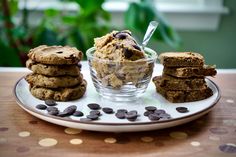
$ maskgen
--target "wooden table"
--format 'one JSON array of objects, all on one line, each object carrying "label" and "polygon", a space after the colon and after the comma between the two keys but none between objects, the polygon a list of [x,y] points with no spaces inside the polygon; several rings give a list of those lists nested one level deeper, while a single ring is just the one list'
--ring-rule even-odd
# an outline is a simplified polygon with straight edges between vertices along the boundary
[{"label": "wooden table", "polygon": [[[16,81],[27,72],[8,72],[2,68],[0,71],[0,157],[33,156],[41,157],[54,156],[105,156],[109,157],[118,156],[126,156],[130,157],[135,156],[160,156],[165,157],[169,156],[180,157],[186,156],[207,157],[219,157],[236,156],[236,80],[236,71],[228,73],[223,70],[216,77],[211,79],[220,87],[222,96],[219,102],[211,112],[198,120],[176,127],[160,130],[147,132],[129,133],[109,133],[95,132],[82,130],[82,132],[74,130],[66,133],[67,128],[49,123],[36,118],[22,110],[17,104],[12,93],[13,87]],[[115,143],[107,143],[103,140],[110,137],[116,139]],[[147,141],[142,141],[143,137],[149,137]],[[43,141],[49,141],[48,148]],[[51,142],[45,138],[52,138]],[[177,134],[179,136],[169,136]]]}]

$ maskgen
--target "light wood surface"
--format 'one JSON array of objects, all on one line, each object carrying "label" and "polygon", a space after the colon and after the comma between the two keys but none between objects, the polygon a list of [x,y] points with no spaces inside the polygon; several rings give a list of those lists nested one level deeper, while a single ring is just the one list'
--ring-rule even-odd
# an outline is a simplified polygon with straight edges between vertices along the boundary
[{"label": "light wood surface", "polygon": [[[154,156],[159,156],[166,157],[170,156],[177,157],[181,156],[212,157],[210,156],[219,157],[236,156],[236,153],[229,153],[230,149],[234,149],[236,142],[236,74],[218,74],[216,78],[211,79],[218,85],[221,90],[221,99],[211,112],[198,120],[179,126],[167,129],[147,132],[131,133],[107,133],[87,131],[83,130],[77,134],[69,134],[64,131],[67,128],[48,123],[38,119],[27,113],[19,107],[15,101],[12,91],[15,83],[19,78],[25,75],[25,73],[13,73],[1,72],[0,75],[0,157],[35,156],[40,157],[67,156],[65,157],[78,156],[96,156],[100,157],[104,156],[111,157],[116,156],[129,157],[136,156],[140,157],[145,156],[149,157]],[[56,140],[52,141],[45,141],[54,146],[46,147],[41,140],[46,138],[52,138]],[[223,149],[227,152],[222,151],[219,147],[228,143],[229,148]],[[140,139],[147,136],[152,139],[148,142],[144,142]],[[176,139],[174,132],[178,132],[182,135],[181,139]],[[116,139],[116,141],[112,140],[106,139],[111,137]],[[79,140],[74,140],[70,143],[71,139],[81,139]],[[111,141],[111,143],[106,143],[105,141]],[[170,134],[175,136],[171,138]],[[56,141],[57,143],[52,143]]]}]

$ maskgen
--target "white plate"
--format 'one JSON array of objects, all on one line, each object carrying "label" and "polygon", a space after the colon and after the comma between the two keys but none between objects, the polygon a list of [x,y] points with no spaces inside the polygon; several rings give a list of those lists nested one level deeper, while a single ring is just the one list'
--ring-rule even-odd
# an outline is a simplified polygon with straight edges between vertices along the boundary
[{"label": "white plate", "polygon": [[[80,118],[72,116],[69,118],[64,118],[48,115],[46,111],[42,111],[35,108],[36,105],[44,103],[44,101],[38,99],[31,95],[28,84],[23,77],[17,82],[14,89],[14,93],[16,98],[17,103],[26,111],[34,116],[46,121],[56,124],[68,127],[77,128],[87,130],[99,131],[114,132],[122,132],[145,131],[166,128],[175,126],[189,122],[198,118],[209,112],[220,99],[220,92],[218,87],[215,83],[208,79],[206,79],[207,84],[213,91],[213,96],[207,99],[199,101],[187,103],[176,103],[174,104],[169,102],[160,95],[156,93],[154,84],[151,81],[148,88],[144,95],[136,101],[130,102],[112,102],[108,100],[103,99],[98,95],[93,86],[90,76],[89,71],[84,71],[83,74],[88,83],[87,91],[83,98],[74,101],[64,102],[58,102],[57,106],[60,111],[69,106],[70,105],[76,105],[78,110],[82,111],[86,116],[90,110],[87,106],[88,102],[89,103],[95,102],[101,105],[101,107],[110,107],[114,109],[115,112],[118,109],[137,110],[140,115],[135,122],[131,122],[126,119],[119,119],[115,117],[115,114],[107,114],[103,113],[99,120],[87,122],[81,122]],[[149,105],[155,106],[159,109],[163,109],[173,117],[169,120],[157,121],[151,121],[146,117],[143,114],[145,106],[151,106]],[[190,111],[187,113],[180,113],[176,111],[176,107],[187,107]]]}]

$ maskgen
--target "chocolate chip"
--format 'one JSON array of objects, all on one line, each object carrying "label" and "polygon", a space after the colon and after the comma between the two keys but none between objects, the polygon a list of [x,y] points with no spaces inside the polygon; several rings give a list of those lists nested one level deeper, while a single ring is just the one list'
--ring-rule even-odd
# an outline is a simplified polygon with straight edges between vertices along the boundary
[{"label": "chocolate chip", "polygon": [[127,113],[128,114],[136,114],[136,116],[138,112],[136,110],[132,110]]},{"label": "chocolate chip", "polygon": [[137,112],[136,110],[133,110],[128,112],[125,114],[125,116],[129,121],[135,121],[137,118],[138,117]]},{"label": "chocolate chip", "polygon": [[127,38],[127,34],[126,34],[122,32],[118,32],[115,36],[115,38],[121,39],[122,40]]},{"label": "chocolate chip", "polygon": [[148,115],[155,113],[152,111],[145,111],[144,114],[144,116],[150,116]]},{"label": "chocolate chip", "polygon": [[85,116],[89,119],[93,120],[97,120],[99,116],[95,114],[92,114]]},{"label": "chocolate chip", "polygon": [[73,105],[68,107],[62,112],[69,113],[67,114],[71,115],[76,111],[77,107],[78,106]]},{"label": "chocolate chip", "polygon": [[124,54],[125,58],[130,59],[128,58],[132,57],[133,53],[132,51],[126,48],[124,48]]},{"label": "chocolate chip", "polygon": [[48,111],[48,114],[53,115],[57,115],[59,112],[58,108],[51,106],[49,108],[48,106],[46,110]]},{"label": "chocolate chip", "polygon": [[129,113],[125,114],[125,117],[130,121],[135,121],[137,119],[138,115],[134,112],[127,112]]},{"label": "chocolate chip", "polygon": [[77,64],[80,69],[82,68],[82,64],[80,63]]},{"label": "chocolate chip", "polygon": [[140,51],[141,51],[141,48],[137,45],[132,45],[134,48]]},{"label": "chocolate chip", "polygon": [[59,112],[58,115],[58,116],[63,117],[70,116],[71,115],[76,111],[77,107],[74,105],[67,107],[63,112]]},{"label": "chocolate chip", "polygon": [[48,114],[52,115],[56,115],[55,116],[59,113],[59,110],[52,110],[48,112]]},{"label": "chocolate chip", "polygon": [[36,108],[41,110],[45,110],[47,107],[47,106],[43,104],[40,104],[36,105]]},{"label": "chocolate chip", "polygon": [[127,113],[128,111],[125,109],[118,109],[117,112]]},{"label": "chocolate chip", "polygon": [[157,108],[154,106],[148,106],[144,108],[148,111],[155,111]]},{"label": "chocolate chip", "polygon": [[158,115],[159,116],[161,120],[166,120],[171,119],[171,116],[170,115],[166,113],[163,113]]},{"label": "chocolate chip", "polygon": [[185,113],[189,112],[188,108],[184,107],[177,107],[176,110],[180,113]]},{"label": "chocolate chip", "polygon": [[134,116],[125,117],[130,121],[135,121],[137,119],[138,115],[132,115]]},{"label": "chocolate chip", "polygon": [[92,111],[90,111],[90,115],[96,115],[100,116],[101,115],[100,111],[94,110]]},{"label": "chocolate chip", "polygon": [[68,113],[67,112],[60,112],[56,115],[60,117],[64,117],[68,116]]},{"label": "chocolate chip", "polygon": [[64,52],[62,51],[59,51],[57,52],[56,53],[60,54]]},{"label": "chocolate chip", "polygon": [[154,113],[159,114],[163,114],[167,112],[165,110],[157,109],[159,110],[155,110]]},{"label": "chocolate chip", "polygon": [[46,110],[49,112],[55,110],[59,111],[58,110],[58,108],[53,106],[50,106],[49,108],[48,106]]},{"label": "chocolate chip", "polygon": [[125,117],[125,112],[118,112],[114,115],[119,119],[125,119],[126,115]]},{"label": "chocolate chip", "polygon": [[104,107],[103,109],[102,107],[102,110],[104,113],[111,114],[113,113],[113,109],[108,107]]},{"label": "chocolate chip", "polygon": [[45,104],[49,106],[56,106],[58,104],[53,100],[45,100]]},{"label": "chocolate chip", "polygon": [[148,117],[150,120],[159,120],[160,118],[158,115],[153,113],[154,114],[149,114]]},{"label": "chocolate chip", "polygon": [[99,110],[101,108],[99,104],[95,103],[91,103],[87,105],[90,109],[95,110]]},{"label": "chocolate chip", "polygon": [[80,117],[82,117],[84,115],[83,112],[79,111],[75,111],[73,114],[73,116]]}]

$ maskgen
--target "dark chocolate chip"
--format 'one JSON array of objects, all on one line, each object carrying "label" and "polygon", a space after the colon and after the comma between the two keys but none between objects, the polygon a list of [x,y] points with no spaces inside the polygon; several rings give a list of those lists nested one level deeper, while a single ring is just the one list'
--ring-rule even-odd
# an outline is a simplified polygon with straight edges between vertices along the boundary
[{"label": "dark chocolate chip", "polygon": [[130,121],[135,121],[137,118],[138,117],[137,112],[136,110],[131,110],[133,111],[129,111],[129,112],[125,114],[125,117]]},{"label": "dark chocolate chip", "polygon": [[155,113],[152,111],[145,111],[144,114],[144,116],[150,116],[148,115]]},{"label": "dark chocolate chip", "polygon": [[115,38],[121,39],[122,40],[127,38],[127,34],[122,32],[118,32],[115,36]]},{"label": "dark chocolate chip", "polygon": [[68,107],[62,112],[69,114],[67,115],[71,115],[76,111],[77,107],[78,106],[73,105]]},{"label": "dark chocolate chip", "polygon": [[45,104],[49,106],[56,106],[58,104],[53,100],[45,100]]},{"label": "dark chocolate chip", "polygon": [[46,110],[49,112],[55,110],[59,111],[58,110],[58,108],[53,106],[50,106],[49,108],[48,106]]},{"label": "dark chocolate chip", "polygon": [[137,45],[132,45],[134,48],[140,51],[141,51],[141,48]]},{"label": "dark chocolate chip", "polygon": [[180,113],[185,113],[189,112],[188,108],[184,107],[177,107],[176,110]]},{"label": "dark chocolate chip", "polygon": [[159,110],[155,110],[154,113],[158,114],[162,114],[166,113],[166,111],[161,109],[157,109]]},{"label": "dark chocolate chip", "polygon": [[128,111],[125,109],[118,109],[117,112],[127,113]]},{"label": "dark chocolate chip", "polygon": [[97,120],[99,116],[95,114],[89,114],[91,115],[87,115],[86,117],[92,120]]},{"label": "dark chocolate chip", "polygon": [[113,109],[108,107],[104,107],[103,109],[102,107],[102,110],[104,113],[111,114],[113,113]]},{"label": "dark chocolate chip", "polygon": [[75,111],[73,114],[73,116],[80,117],[82,117],[84,115],[83,112],[79,111]]},{"label": "dark chocolate chip", "polygon": [[47,107],[47,106],[43,104],[40,104],[36,105],[36,108],[41,110],[45,110]]},{"label": "dark chocolate chip", "polygon": [[144,108],[148,111],[155,111],[157,108],[154,106],[148,106]]},{"label": "dark chocolate chip", "polygon": [[99,104],[95,103],[91,103],[87,105],[90,109],[95,110],[99,110],[101,108]]},{"label": "dark chocolate chip", "polygon": [[159,120],[161,118],[156,114],[149,114],[148,117],[150,120]]},{"label": "dark chocolate chip", "polygon": [[160,120],[166,120],[171,119],[171,116],[169,114],[165,113],[160,113],[162,114],[157,114],[160,118]]},{"label": "dark chocolate chip", "polygon": [[52,110],[48,112],[48,114],[52,115],[56,115],[55,116],[59,113],[59,110]]},{"label": "dark chocolate chip", "polygon": [[138,115],[133,113],[129,114],[126,114],[125,117],[130,121],[135,121],[137,119]]},{"label": "dark chocolate chip", "polygon": [[59,112],[57,115],[57,116],[62,117],[64,117],[69,116],[67,112]]},{"label": "dark chocolate chip", "polygon": [[127,116],[127,120],[131,121],[135,121],[136,120],[138,116],[136,115],[137,116],[130,117],[128,118]]},{"label": "dark chocolate chip", "polygon": [[78,67],[81,69],[82,68],[82,64],[80,63],[78,63]]},{"label": "dark chocolate chip", "polygon": [[114,115],[119,119],[125,119],[126,115],[125,114],[127,113],[123,112],[118,112]]},{"label": "dark chocolate chip", "polygon": [[136,114],[136,116],[138,112],[136,110],[132,110],[127,113],[128,114]]},{"label": "dark chocolate chip", "polygon": [[57,52],[56,53],[60,54],[64,52],[62,51],[59,51]]},{"label": "dark chocolate chip", "polygon": [[94,111],[90,111],[90,115],[96,115],[100,116],[101,115],[100,111],[96,110],[92,110]]},{"label": "dark chocolate chip", "polygon": [[132,51],[126,48],[124,48],[124,54],[125,58],[130,59],[128,58],[132,57],[133,53]]}]

